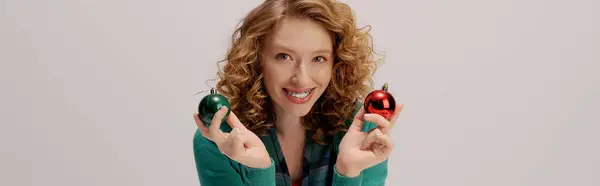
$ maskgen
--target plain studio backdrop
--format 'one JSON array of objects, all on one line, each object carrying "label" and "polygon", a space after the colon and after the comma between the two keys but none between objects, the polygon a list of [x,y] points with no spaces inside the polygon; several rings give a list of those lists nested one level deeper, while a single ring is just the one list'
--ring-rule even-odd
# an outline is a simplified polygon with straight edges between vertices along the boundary
[{"label": "plain studio backdrop", "polygon": [[[376,51],[385,52],[387,58],[374,77],[377,88],[387,81],[398,102],[406,104],[392,135],[396,147],[391,157],[387,185],[420,186],[600,186],[600,10],[600,0],[504,0],[484,1],[462,0],[405,1],[389,0],[354,0],[347,2],[355,11],[360,26],[371,25]],[[233,30],[243,16],[261,2],[257,0],[190,1],[186,0],[156,1],[129,0],[77,1],[73,0],[39,1],[0,0],[0,186],[77,186],[84,185],[161,186],[168,185],[187,186],[198,185],[192,149],[192,138],[196,127],[191,117],[203,95],[192,95],[210,88],[204,81],[216,77],[216,62],[224,58]]]}]

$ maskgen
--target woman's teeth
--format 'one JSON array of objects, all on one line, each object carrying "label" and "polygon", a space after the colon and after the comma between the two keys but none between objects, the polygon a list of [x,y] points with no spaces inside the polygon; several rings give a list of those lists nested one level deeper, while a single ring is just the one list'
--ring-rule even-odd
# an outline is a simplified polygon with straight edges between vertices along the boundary
[{"label": "woman's teeth", "polygon": [[314,89],[310,89],[309,91],[303,92],[292,92],[286,89],[286,92],[290,95],[294,97],[302,99],[303,98],[307,97]]}]

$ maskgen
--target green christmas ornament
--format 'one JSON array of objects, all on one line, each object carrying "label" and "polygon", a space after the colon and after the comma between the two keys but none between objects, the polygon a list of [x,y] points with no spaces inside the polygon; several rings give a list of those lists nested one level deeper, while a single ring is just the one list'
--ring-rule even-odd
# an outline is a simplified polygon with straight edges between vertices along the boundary
[{"label": "green christmas ornament", "polygon": [[214,87],[210,89],[210,94],[205,96],[200,102],[198,108],[198,113],[201,121],[209,128],[214,116],[219,109],[224,106],[227,108],[227,112],[223,119],[220,127],[222,131],[227,132],[231,131],[231,127],[224,120],[230,115],[231,109],[230,102],[222,95],[217,93]]}]

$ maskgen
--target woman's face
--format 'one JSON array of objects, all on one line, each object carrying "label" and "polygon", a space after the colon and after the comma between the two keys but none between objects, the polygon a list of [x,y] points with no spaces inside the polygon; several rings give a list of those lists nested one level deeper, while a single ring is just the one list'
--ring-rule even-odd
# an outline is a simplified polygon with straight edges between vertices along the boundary
[{"label": "woman's face", "polygon": [[333,63],[333,51],[332,38],[325,28],[315,22],[308,19],[302,19],[286,18],[278,25],[270,36],[265,40],[263,53],[261,57],[262,63],[262,69],[264,76],[264,82],[267,92],[275,104],[276,109],[283,109],[288,114],[301,117],[307,114],[318,99],[326,89],[331,79]]}]

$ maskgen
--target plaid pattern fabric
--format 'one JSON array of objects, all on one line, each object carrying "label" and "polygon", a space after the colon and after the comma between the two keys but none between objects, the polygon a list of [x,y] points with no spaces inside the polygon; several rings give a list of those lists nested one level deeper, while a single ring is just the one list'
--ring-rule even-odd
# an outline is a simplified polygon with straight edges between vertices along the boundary
[{"label": "plaid pattern fabric", "polygon": [[[208,186],[240,186],[244,185],[253,186],[263,186],[267,185],[286,186],[292,186],[286,163],[276,134],[275,129],[270,129],[267,134],[258,136],[265,146],[274,164],[266,169],[249,168],[223,155],[215,144],[211,141],[203,137],[197,128],[194,138],[194,153],[198,174],[201,184]],[[313,132],[307,131],[303,156],[302,179],[302,186],[331,186],[335,179],[335,184],[339,186],[359,185],[368,186],[381,186],[385,185],[385,181],[388,174],[387,165],[387,160],[370,168],[363,170],[359,177],[348,178],[335,172],[334,169],[337,157],[338,146],[346,133],[341,131],[333,136],[329,136],[324,139],[328,145],[322,145],[312,142]],[[361,106],[357,103],[357,110],[354,111],[353,116]],[[345,121],[348,126],[351,121]]]},{"label": "plaid pattern fabric", "polygon": [[[305,147],[304,148],[302,168],[302,186],[324,186],[332,184],[333,168],[336,158],[336,154],[333,147],[332,138],[326,138],[330,143],[323,145],[315,143],[311,140],[313,132],[307,131]],[[291,180],[285,160],[274,129],[270,129],[267,135],[259,136],[263,142],[275,164],[276,173],[275,178],[277,186],[292,186]]]}]

